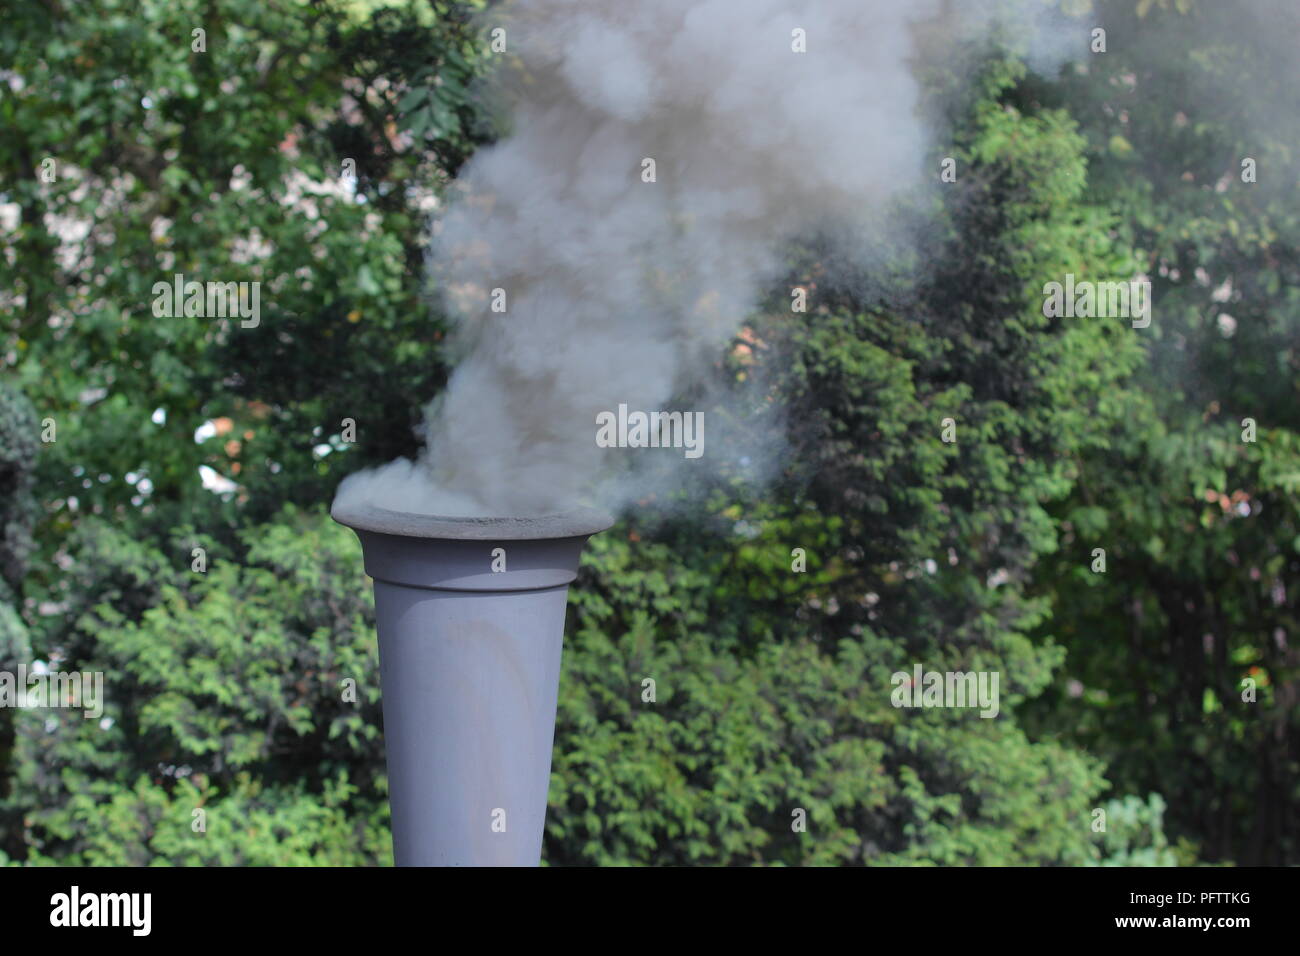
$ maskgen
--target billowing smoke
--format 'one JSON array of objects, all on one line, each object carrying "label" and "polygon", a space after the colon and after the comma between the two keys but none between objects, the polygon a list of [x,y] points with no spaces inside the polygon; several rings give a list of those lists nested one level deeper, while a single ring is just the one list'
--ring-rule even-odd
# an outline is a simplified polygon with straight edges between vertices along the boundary
[{"label": "billowing smoke", "polygon": [[596,441],[599,414],[662,410],[717,358],[775,273],[783,241],[832,221],[868,222],[896,194],[939,172],[921,169],[927,158],[911,59],[915,24],[953,8],[919,0],[520,0],[501,23],[512,63],[494,81],[513,118],[510,135],[469,162],[435,231],[433,273],[457,326],[458,364],[445,392],[426,409],[423,456],[351,477],[340,489],[340,500],[429,513],[526,515],[564,509],[587,499],[615,509],[641,490],[636,460],[669,455],[681,470],[710,466],[710,422],[704,421],[703,456],[689,459],[681,449],[603,448]]}]

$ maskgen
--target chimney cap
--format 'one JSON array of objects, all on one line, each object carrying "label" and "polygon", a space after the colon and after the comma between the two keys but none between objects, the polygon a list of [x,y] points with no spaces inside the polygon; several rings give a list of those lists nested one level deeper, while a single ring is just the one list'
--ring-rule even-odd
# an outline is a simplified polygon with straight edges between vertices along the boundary
[{"label": "chimney cap", "polygon": [[501,541],[554,539],[589,536],[613,526],[614,518],[604,511],[583,507],[549,515],[502,517],[473,517],[434,515],[392,510],[369,503],[339,506],[336,502],[330,513],[334,520],[352,529],[406,537],[453,540],[478,540]]}]

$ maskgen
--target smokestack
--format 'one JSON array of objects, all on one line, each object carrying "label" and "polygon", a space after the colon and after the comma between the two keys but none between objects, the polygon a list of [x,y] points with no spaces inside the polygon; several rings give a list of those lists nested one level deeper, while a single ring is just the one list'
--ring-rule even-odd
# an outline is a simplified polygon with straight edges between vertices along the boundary
[{"label": "smokestack", "polygon": [[536,866],[540,861],[553,741],[567,594],[587,538],[613,524],[609,515],[588,509],[528,518],[454,518],[394,511],[370,504],[336,505],[331,516],[356,532],[363,546],[365,569],[374,583],[395,863],[400,866]]},{"label": "smokestack", "polygon": [[[332,514],[360,534],[376,597],[397,864],[536,864],[540,856],[566,596],[584,540],[612,523],[597,512],[553,512],[590,494],[610,509],[691,486],[701,467],[717,467],[721,479],[770,473],[780,466],[779,442],[699,456],[699,466],[663,467],[664,458],[611,456],[600,432],[616,410],[667,410],[674,397],[706,386],[717,359],[770,280],[785,270],[784,242],[802,236],[837,236],[845,262],[854,263],[881,238],[899,238],[895,201],[938,177],[930,162],[911,47],[915,33],[925,33],[938,63],[945,37],[994,30],[996,10],[1026,7],[1016,26],[1040,21],[1041,0],[995,0],[949,7],[935,22],[936,0],[895,3],[882,0],[655,0],[521,0],[484,14],[508,41],[508,53],[491,84],[512,115],[510,135],[478,151],[463,169],[432,236],[432,267],[455,327],[456,369],[426,411],[421,455],[350,475],[339,487]],[[492,520],[434,515],[549,515]]]}]

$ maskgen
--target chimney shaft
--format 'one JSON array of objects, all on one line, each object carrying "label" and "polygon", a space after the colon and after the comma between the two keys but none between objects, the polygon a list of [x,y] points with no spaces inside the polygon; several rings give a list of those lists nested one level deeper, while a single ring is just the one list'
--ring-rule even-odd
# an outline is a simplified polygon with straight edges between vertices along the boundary
[{"label": "chimney shaft", "polygon": [[374,580],[395,862],[400,866],[534,866],[540,861],[553,740],[567,593],[587,537],[613,524],[608,515],[586,510],[536,518],[462,519],[398,513],[371,506],[334,509],[333,518],[355,530],[363,545],[366,571]]}]

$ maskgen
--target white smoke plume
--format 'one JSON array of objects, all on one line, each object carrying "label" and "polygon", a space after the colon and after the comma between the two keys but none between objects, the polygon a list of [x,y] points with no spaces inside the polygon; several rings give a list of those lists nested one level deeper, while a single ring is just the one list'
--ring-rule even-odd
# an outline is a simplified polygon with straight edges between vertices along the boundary
[{"label": "white smoke plume", "polygon": [[[955,19],[954,7],[924,0],[519,0],[503,21],[511,65],[494,82],[513,115],[511,134],[471,159],[435,232],[433,271],[457,324],[458,364],[444,393],[426,409],[425,450],[418,462],[401,461],[350,477],[339,489],[340,502],[367,501],[389,509],[443,514],[524,515],[563,510],[585,499],[616,509],[640,490],[634,477],[600,478],[636,456],[674,456],[682,469],[708,466],[708,421],[702,460],[687,461],[677,449],[603,449],[596,444],[597,414],[618,409],[661,411],[701,369],[717,359],[778,267],[781,242],[831,220],[868,221],[898,192],[937,177],[937,169],[924,169],[926,142],[911,59],[913,25],[938,13]],[[506,312],[492,311],[494,289],[504,292]]]}]

